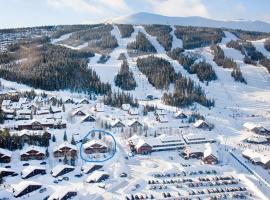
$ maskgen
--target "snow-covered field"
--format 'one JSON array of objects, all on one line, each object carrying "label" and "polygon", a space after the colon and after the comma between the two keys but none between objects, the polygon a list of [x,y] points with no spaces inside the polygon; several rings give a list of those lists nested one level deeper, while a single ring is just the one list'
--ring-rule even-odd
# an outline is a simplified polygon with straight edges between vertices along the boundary
[{"label": "snow-covered field", "polygon": [[[191,126],[186,129],[180,129],[183,135],[191,133],[200,134],[216,139],[219,152],[220,163],[214,166],[204,164],[199,160],[192,159],[188,160],[183,159],[178,151],[156,152],[149,155],[140,155],[128,158],[129,150],[127,141],[130,131],[127,127],[123,131],[119,128],[109,130],[115,137],[117,144],[116,156],[104,163],[103,170],[109,174],[110,178],[104,182],[105,188],[98,183],[86,183],[87,174],[79,178],[73,176],[79,173],[81,168],[86,162],[79,158],[76,162],[76,169],[64,176],[70,177],[68,181],[64,180],[58,183],[54,183],[55,178],[50,175],[50,170],[60,162],[52,156],[47,159],[45,167],[47,171],[47,175],[39,175],[28,179],[42,184],[48,190],[43,193],[36,191],[20,199],[42,199],[56,192],[75,190],[79,193],[74,199],[125,199],[125,196],[136,195],[154,195],[156,199],[164,199],[163,193],[169,193],[174,196],[180,195],[185,196],[190,196],[190,190],[203,190],[210,187],[202,186],[192,189],[185,182],[178,189],[175,184],[167,184],[167,188],[154,189],[148,184],[148,180],[168,181],[175,179],[191,178],[198,182],[198,177],[205,178],[210,178],[214,176],[232,176],[238,181],[237,187],[247,187],[247,193],[254,196],[246,195],[251,199],[269,199],[270,189],[257,177],[252,174],[231,156],[230,150],[236,155],[270,185],[270,177],[268,171],[259,166],[254,165],[246,161],[241,155],[241,150],[252,149],[265,152],[270,156],[270,148],[265,145],[246,145],[241,141],[252,134],[244,130],[243,126],[244,122],[265,123],[269,124],[270,114],[270,76],[264,67],[244,64],[242,55],[239,51],[226,47],[226,43],[232,40],[237,40],[236,36],[229,32],[225,32],[225,36],[220,44],[226,56],[235,60],[240,67],[247,84],[235,82],[231,76],[231,71],[218,66],[213,61],[213,55],[209,47],[192,50],[199,54],[212,65],[219,79],[206,84],[199,81],[196,75],[191,75],[176,61],[168,57],[164,49],[155,38],[148,34],[142,26],[134,26],[135,31],[130,38],[122,38],[116,25],[111,32],[117,39],[119,46],[110,55],[110,59],[104,64],[97,63],[101,55],[96,54],[89,62],[89,67],[93,67],[103,82],[110,82],[114,91],[121,90],[114,83],[114,78],[120,68],[122,61],[118,60],[119,54],[124,52],[137,84],[136,89],[130,93],[136,98],[140,100],[139,115],[132,116],[123,110],[106,106],[104,112],[92,112],[97,119],[104,120],[108,119],[113,120],[117,119],[123,122],[136,119],[148,127],[148,137],[152,137],[155,131],[171,134],[181,126]],[[173,117],[174,113],[179,109],[171,106],[164,105],[160,99],[164,91],[155,89],[148,81],[146,76],[139,71],[136,65],[137,57],[129,57],[127,51],[127,44],[134,41],[139,31],[143,32],[157,50],[156,56],[166,59],[172,64],[176,71],[190,78],[203,87],[208,97],[215,99],[215,107],[211,109],[206,108],[196,104],[189,108],[184,108],[182,112],[189,113],[193,111],[202,114],[208,121],[216,126],[212,131],[205,131],[194,128],[189,124]],[[103,127],[98,123],[81,123],[78,117],[70,120],[70,113],[78,108],[89,112],[98,101],[92,101],[87,105],[67,104],[65,112],[60,115],[68,121],[66,130],[69,142],[73,136],[77,142],[82,139],[90,130]],[[0,187],[0,199],[5,197],[13,199],[11,185],[22,181],[20,175],[15,177],[7,177]],[[164,110],[168,118],[168,122],[164,123],[157,122],[153,113],[143,116],[142,112],[143,106],[149,104]],[[12,162],[8,165],[19,174],[25,168],[21,165],[26,162],[19,161],[20,149],[12,153]],[[51,130],[56,137],[56,142],[51,142],[48,154],[52,155],[55,147],[63,143],[64,130]],[[68,91],[48,92],[47,93],[64,99],[68,97],[79,100],[86,96],[79,94],[74,94]],[[22,91],[32,89],[26,86],[1,79],[1,83],[5,87]],[[158,178],[154,177],[154,173],[183,173],[189,174],[177,177]],[[270,59],[270,53],[263,48],[263,40],[252,42],[258,50]],[[191,171],[204,171],[212,169],[216,171],[218,175],[208,174],[189,175]],[[173,42],[172,48],[182,47],[182,41],[176,38],[172,30]],[[145,101],[147,94],[151,94],[159,99],[151,101]],[[58,43],[66,39],[71,35],[67,34],[51,43]],[[40,161],[29,161],[30,165],[40,165]],[[127,177],[120,178],[120,173],[127,173]],[[85,46],[73,47],[66,46],[75,49],[79,49]],[[200,196],[206,198],[205,193],[193,197]],[[44,91],[36,90],[37,94]],[[7,165],[0,164],[0,168]],[[224,185],[217,188],[225,188]]]}]

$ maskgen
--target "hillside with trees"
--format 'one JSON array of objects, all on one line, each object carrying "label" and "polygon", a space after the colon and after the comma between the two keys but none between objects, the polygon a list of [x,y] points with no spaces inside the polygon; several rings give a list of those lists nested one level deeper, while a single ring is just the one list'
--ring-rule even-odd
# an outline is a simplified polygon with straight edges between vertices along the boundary
[{"label": "hillside with trees", "polygon": [[181,74],[177,74],[173,93],[164,93],[162,99],[165,104],[178,107],[184,107],[192,105],[195,102],[209,108],[215,105],[215,104],[214,100],[208,99],[205,94],[205,93],[202,88],[198,85],[197,85],[190,79],[184,78]]},{"label": "hillside with trees", "polygon": [[156,37],[158,42],[163,46],[166,51],[169,51],[171,49],[172,45],[173,38],[171,34],[169,33],[173,30],[172,29],[170,26],[166,25],[145,25],[144,27],[146,32],[151,35]]},{"label": "hillside with trees", "polygon": [[[238,67],[236,62],[232,59],[225,57],[224,51],[221,49],[219,45],[212,45],[211,48],[214,54],[214,61],[218,66],[222,66],[223,68],[232,69],[231,75],[234,79],[236,81],[241,82],[246,84],[247,83],[245,79],[242,74],[241,69]],[[233,41],[232,43],[233,47],[235,45],[237,45],[236,48],[238,48],[238,45],[238,44]],[[241,48],[242,50],[242,47]]]},{"label": "hillside with trees", "polygon": [[133,25],[125,24],[118,24],[117,26],[120,32],[122,38],[127,38],[131,36],[131,35],[134,31]]},{"label": "hillside with trees", "polygon": [[270,52],[270,39],[268,39],[264,42],[264,46],[267,51]]},{"label": "hillside with trees", "polygon": [[178,63],[182,65],[184,69],[188,71],[188,73],[192,74],[196,74],[200,81],[210,81],[218,79],[215,73],[215,72],[210,64],[203,61],[196,63],[195,62],[199,57],[199,56],[195,54],[189,53],[188,54],[184,53],[183,49],[177,48],[173,50],[168,52],[167,55],[171,57],[173,59],[178,61]]},{"label": "hillside with trees", "polygon": [[111,35],[111,31],[113,30],[113,26],[108,24],[109,25],[101,25],[84,30],[79,31],[72,33],[70,37],[67,39],[63,41],[63,43],[69,45],[74,46],[74,44],[77,46],[84,44],[86,42],[88,43],[88,47],[84,48],[86,50],[98,53],[107,54],[111,52],[112,52],[112,50],[118,46],[117,40],[116,40],[115,36]]},{"label": "hillside with trees", "polygon": [[133,76],[133,74],[129,69],[128,61],[124,60],[121,66],[120,70],[116,76],[114,81],[116,86],[117,86],[124,90],[134,90],[136,87],[136,82]]},{"label": "hillside with trees", "polygon": [[176,75],[174,69],[168,61],[162,58],[160,58],[153,56],[149,56],[145,58],[138,58],[137,61],[137,66],[142,73],[146,75],[150,84],[152,84],[155,88],[160,89],[168,89],[170,83],[172,83],[175,81],[175,77]]},{"label": "hillside with trees", "polygon": [[129,56],[134,57],[134,56],[145,55],[157,52],[155,48],[146,37],[142,32],[138,32],[137,36],[136,37],[136,41],[133,42],[128,44],[127,47],[128,52]]},{"label": "hillside with trees", "polygon": [[90,69],[87,64],[88,58],[93,56],[93,54],[88,52],[81,52],[69,49],[61,46],[57,46],[49,44],[45,44],[42,46],[32,46],[23,50],[20,54],[25,56],[25,61],[20,63],[14,63],[4,66],[0,70],[0,77],[12,81],[17,81],[15,82],[26,84],[35,88],[39,88],[47,90],[55,90],[68,89],[75,91],[89,93],[105,94],[111,90],[110,84],[102,83],[94,70]]},{"label": "hillside with trees", "polygon": [[206,46],[210,45],[214,43],[215,44],[221,42],[222,38],[223,36],[224,38],[224,32],[220,29],[215,28],[195,27],[188,27],[176,26],[175,34],[177,38],[182,39],[183,43],[183,48],[186,49],[192,49]]}]

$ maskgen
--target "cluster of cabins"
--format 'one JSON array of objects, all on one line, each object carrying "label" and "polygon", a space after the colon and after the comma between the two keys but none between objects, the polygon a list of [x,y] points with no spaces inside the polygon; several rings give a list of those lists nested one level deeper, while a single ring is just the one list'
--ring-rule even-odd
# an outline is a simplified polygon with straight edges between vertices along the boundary
[{"label": "cluster of cabins", "polygon": [[19,98],[19,102],[15,102],[10,100],[3,100],[2,103],[1,108],[4,114],[4,120],[11,120],[15,122],[10,122],[6,124],[5,128],[13,130],[21,130],[25,129],[30,130],[42,130],[48,128],[55,128],[59,129],[66,128],[66,121],[62,119],[61,115],[62,109],[55,106],[51,106],[52,98],[46,100],[39,96],[37,96],[34,100],[30,100],[26,98]]},{"label": "cluster of cabins", "polygon": [[247,149],[242,152],[242,156],[252,162],[253,164],[262,166],[262,167],[266,169],[270,169],[270,156],[268,155],[264,155],[263,153],[254,151],[254,150]]},{"label": "cluster of cabins", "polygon": [[[73,159],[77,158],[78,154],[78,150],[76,145],[73,145],[67,142],[65,142],[53,148],[53,155],[55,158],[62,159],[65,157],[68,159]],[[20,161],[39,160],[44,160],[46,157],[46,153],[45,148],[32,145],[31,145],[21,150],[20,155]],[[96,140],[90,140],[83,145],[84,151],[87,154],[102,153],[106,153],[109,151],[109,147],[103,142]],[[7,163],[11,162],[12,152],[8,150],[0,148],[0,163]]]},{"label": "cluster of cabins", "polygon": [[210,164],[214,164],[218,163],[218,152],[215,145],[211,143],[217,142],[213,139],[198,135],[174,135],[162,135],[158,137],[149,138],[145,137],[140,137],[135,135],[128,139],[128,144],[132,152],[139,154],[149,154],[153,152],[159,151],[178,150],[183,150],[182,154],[185,159],[194,158],[201,158],[205,163]]},{"label": "cluster of cabins", "polygon": [[[82,166],[81,171],[85,174],[89,174],[85,179],[85,183],[99,183],[108,179],[110,175],[106,172],[102,170],[103,165],[99,164],[86,164]],[[40,189],[43,187],[42,184],[36,182],[24,180],[17,184],[12,185],[13,190],[12,191],[14,197],[21,197],[27,194]],[[39,166],[28,166],[22,170],[21,175],[22,179],[27,179],[34,176],[38,175],[42,175],[46,174],[46,168]],[[51,176],[55,178],[62,176],[75,170],[75,167],[69,165],[65,165],[59,164],[54,167],[51,171]],[[68,191],[61,191],[61,194],[57,191],[51,195],[48,199],[59,199],[64,200],[77,195],[76,189],[71,191],[67,190]],[[0,172],[1,176],[8,176],[16,173],[10,169],[4,168],[0,168]]]},{"label": "cluster of cabins", "polygon": [[255,123],[247,122],[243,124],[243,127],[247,130],[251,132],[255,133],[259,135],[270,136],[270,124],[265,124]]}]

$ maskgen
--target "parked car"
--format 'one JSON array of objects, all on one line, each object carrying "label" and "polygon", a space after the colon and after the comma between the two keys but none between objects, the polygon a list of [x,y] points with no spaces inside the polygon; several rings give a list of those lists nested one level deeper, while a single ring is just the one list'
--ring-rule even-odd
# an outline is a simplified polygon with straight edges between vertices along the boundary
[{"label": "parked car", "polygon": [[18,173],[13,173],[11,176],[13,177],[18,176]]},{"label": "parked car", "polygon": [[57,184],[58,184],[58,180],[54,180],[54,183]]},{"label": "parked car", "polygon": [[123,173],[120,174],[120,178],[121,177],[124,178],[122,177],[127,177],[127,174],[123,172]]},{"label": "parked car", "polygon": [[39,193],[42,193],[48,190],[45,188],[43,188],[39,190]]},{"label": "parked car", "polygon": [[84,175],[81,173],[73,175],[78,178],[82,177]]},{"label": "parked car", "polygon": [[69,179],[69,177],[63,177],[63,180],[68,181]]},{"label": "parked car", "polygon": [[12,166],[9,165],[5,166],[5,168],[12,168],[10,167]]},{"label": "parked car", "polygon": [[29,166],[31,164],[27,163],[24,163],[23,166]]},{"label": "parked car", "polygon": [[40,165],[44,165],[48,164],[44,161],[40,163]]}]

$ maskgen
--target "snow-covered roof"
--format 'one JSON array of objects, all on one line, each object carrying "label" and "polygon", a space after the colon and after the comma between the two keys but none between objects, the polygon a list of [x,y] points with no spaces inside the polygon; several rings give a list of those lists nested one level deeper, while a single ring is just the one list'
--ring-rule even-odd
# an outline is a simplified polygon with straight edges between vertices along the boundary
[{"label": "snow-covered roof", "polygon": [[79,109],[74,110],[72,113],[73,116],[77,114],[79,112],[80,112],[84,114],[88,114],[86,112],[79,108]]},{"label": "snow-covered roof", "polygon": [[259,125],[254,123],[248,122],[247,122],[243,124],[244,127],[249,130],[254,130],[252,129],[257,128],[261,126]]},{"label": "snow-covered roof", "polygon": [[82,117],[81,121],[83,121],[89,117],[90,117],[94,119],[96,118],[91,114],[87,114],[87,115]]},{"label": "snow-covered roof", "polygon": [[187,148],[190,153],[197,152],[205,152],[205,145],[201,144],[195,144],[197,145],[192,145],[185,147],[186,150]]},{"label": "snow-covered roof", "polygon": [[181,115],[185,115],[186,117],[186,115],[182,110],[180,111],[176,111],[178,112],[174,113],[174,117],[179,117]]},{"label": "snow-covered roof", "polygon": [[23,178],[27,177],[30,173],[37,169],[40,170],[45,170],[45,168],[40,166],[34,166],[30,165],[32,166],[28,166],[23,169],[21,173],[22,177]]},{"label": "snow-covered roof", "polygon": [[47,199],[50,200],[55,200],[58,199],[56,200],[61,199],[68,193],[71,192],[76,192],[76,190],[71,189],[67,189],[61,190],[61,189],[56,191]]},{"label": "snow-covered roof", "polygon": [[120,123],[124,125],[123,122],[122,122],[118,119],[113,119],[115,120],[110,119],[112,120],[108,120],[111,126],[113,127],[117,124]]},{"label": "snow-covered roof", "polygon": [[249,149],[247,149],[243,151],[242,154],[244,156],[249,157],[252,161],[257,162],[262,162],[260,163],[265,164],[269,162],[270,160],[270,156],[264,155],[263,153],[259,153]]},{"label": "snow-covered roof", "polygon": [[143,124],[139,121],[135,119],[133,119],[125,121],[125,124],[129,125],[127,126],[132,126],[133,124],[137,122],[142,125]]},{"label": "snow-covered roof", "polygon": [[19,136],[28,135],[28,136],[33,135],[43,135],[44,131],[45,130],[28,130],[24,129],[20,131],[11,131],[10,134],[13,135],[15,134]]},{"label": "snow-covered roof", "polygon": [[16,113],[18,115],[23,115],[28,114],[26,115],[31,115],[31,110],[25,109],[20,109],[22,110],[17,110]]},{"label": "snow-covered roof", "polygon": [[246,137],[246,141],[250,142],[259,143],[267,142],[268,141],[266,137],[258,137],[252,136],[247,138]]},{"label": "snow-covered roof", "polygon": [[12,185],[13,191],[14,196],[17,196],[18,195],[29,186],[31,185],[42,186],[42,184],[32,181],[21,181],[20,183],[16,184],[14,184]]},{"label": "snow-covered roof", "polygon": [[7,155],[5,156],[11,157],[12,153],[13,152],[6,149],[0,148],[0,154]]},{"label": "snow-covered roof", "polygon": [[146,140],[140,139],[135,146],[136,149],[138,149],[143,146],[146,145],[150,145],[144,141]]},{"label": "snow-covered roof", "polygon": [[204,123],[209,124],[203,120],[199,119],[201,120],[198,120],[192,125],[197,128],[198,127],[202,125]]},{"label": "snow-covered roof", "polygon": [[[97,165],[100,165],[98,164],[88,164],[90,163],[84,165],[82,166],[82,170],[85,174],[86,173],[90,170]],[[101,164],[100,166],[102,166]]]},{"label": "snow-covered roof", "polygon": [[218,159],[218,152],[217,148],[215,144],[206,143],[205,145],[204,158],[208,156],[212,155],[216,158]]},{"label": "snow-covered roof", "polygon": [[26,148],[25,148],[21,151],[20,155],[24,154],[28,154],[26,153],[33,150],[43,154],[45,154],[45,148],[36,146],[30,146]]},{"label": "snow-covered roof", "polygon": [[104,142],[96,140],[90,140],[88,141],[84,144],[83,145],[84,148],[88,148],[96,144],[100,145],[101,146],[105,146],[106,147],[107,146]]},{"label": "snow-covered roof", "polygon": [[14,172],[12,169],[8,168],[0,167],[0,173],[3,172]]},{"label": "snow-covered roof", "polygon": [[89,182],[94,181],[94,182],[101,178],[103,175],[108,175],[109,177],[109,174],[103,171],[99,171],[97,170],[95,171],[87,177],[86,182]]},{"label": "snow-covered roof", "polygon": [[51,171],[52,171],[52,176],[56,176],[63,170],[67,168],[71,169],[75,169],[75,167],[68,165],[58,164],[60,165],[56,165]]},{"label": "snow-covered roof", "polygon": [[89,100],[85,98],[81,100],[80,100],[79,104],[80,102],[80,104],[86,101],[88,104],[89,102]]},{"label": "snow-covered roof", "polygon": [[68,142],[65,142],[55,147],[54,150],[55,151],[62,149],[62,148],[67,147],[71,149],[77,150],[77,146],[76,145],[72,145],[72,144]]}]

